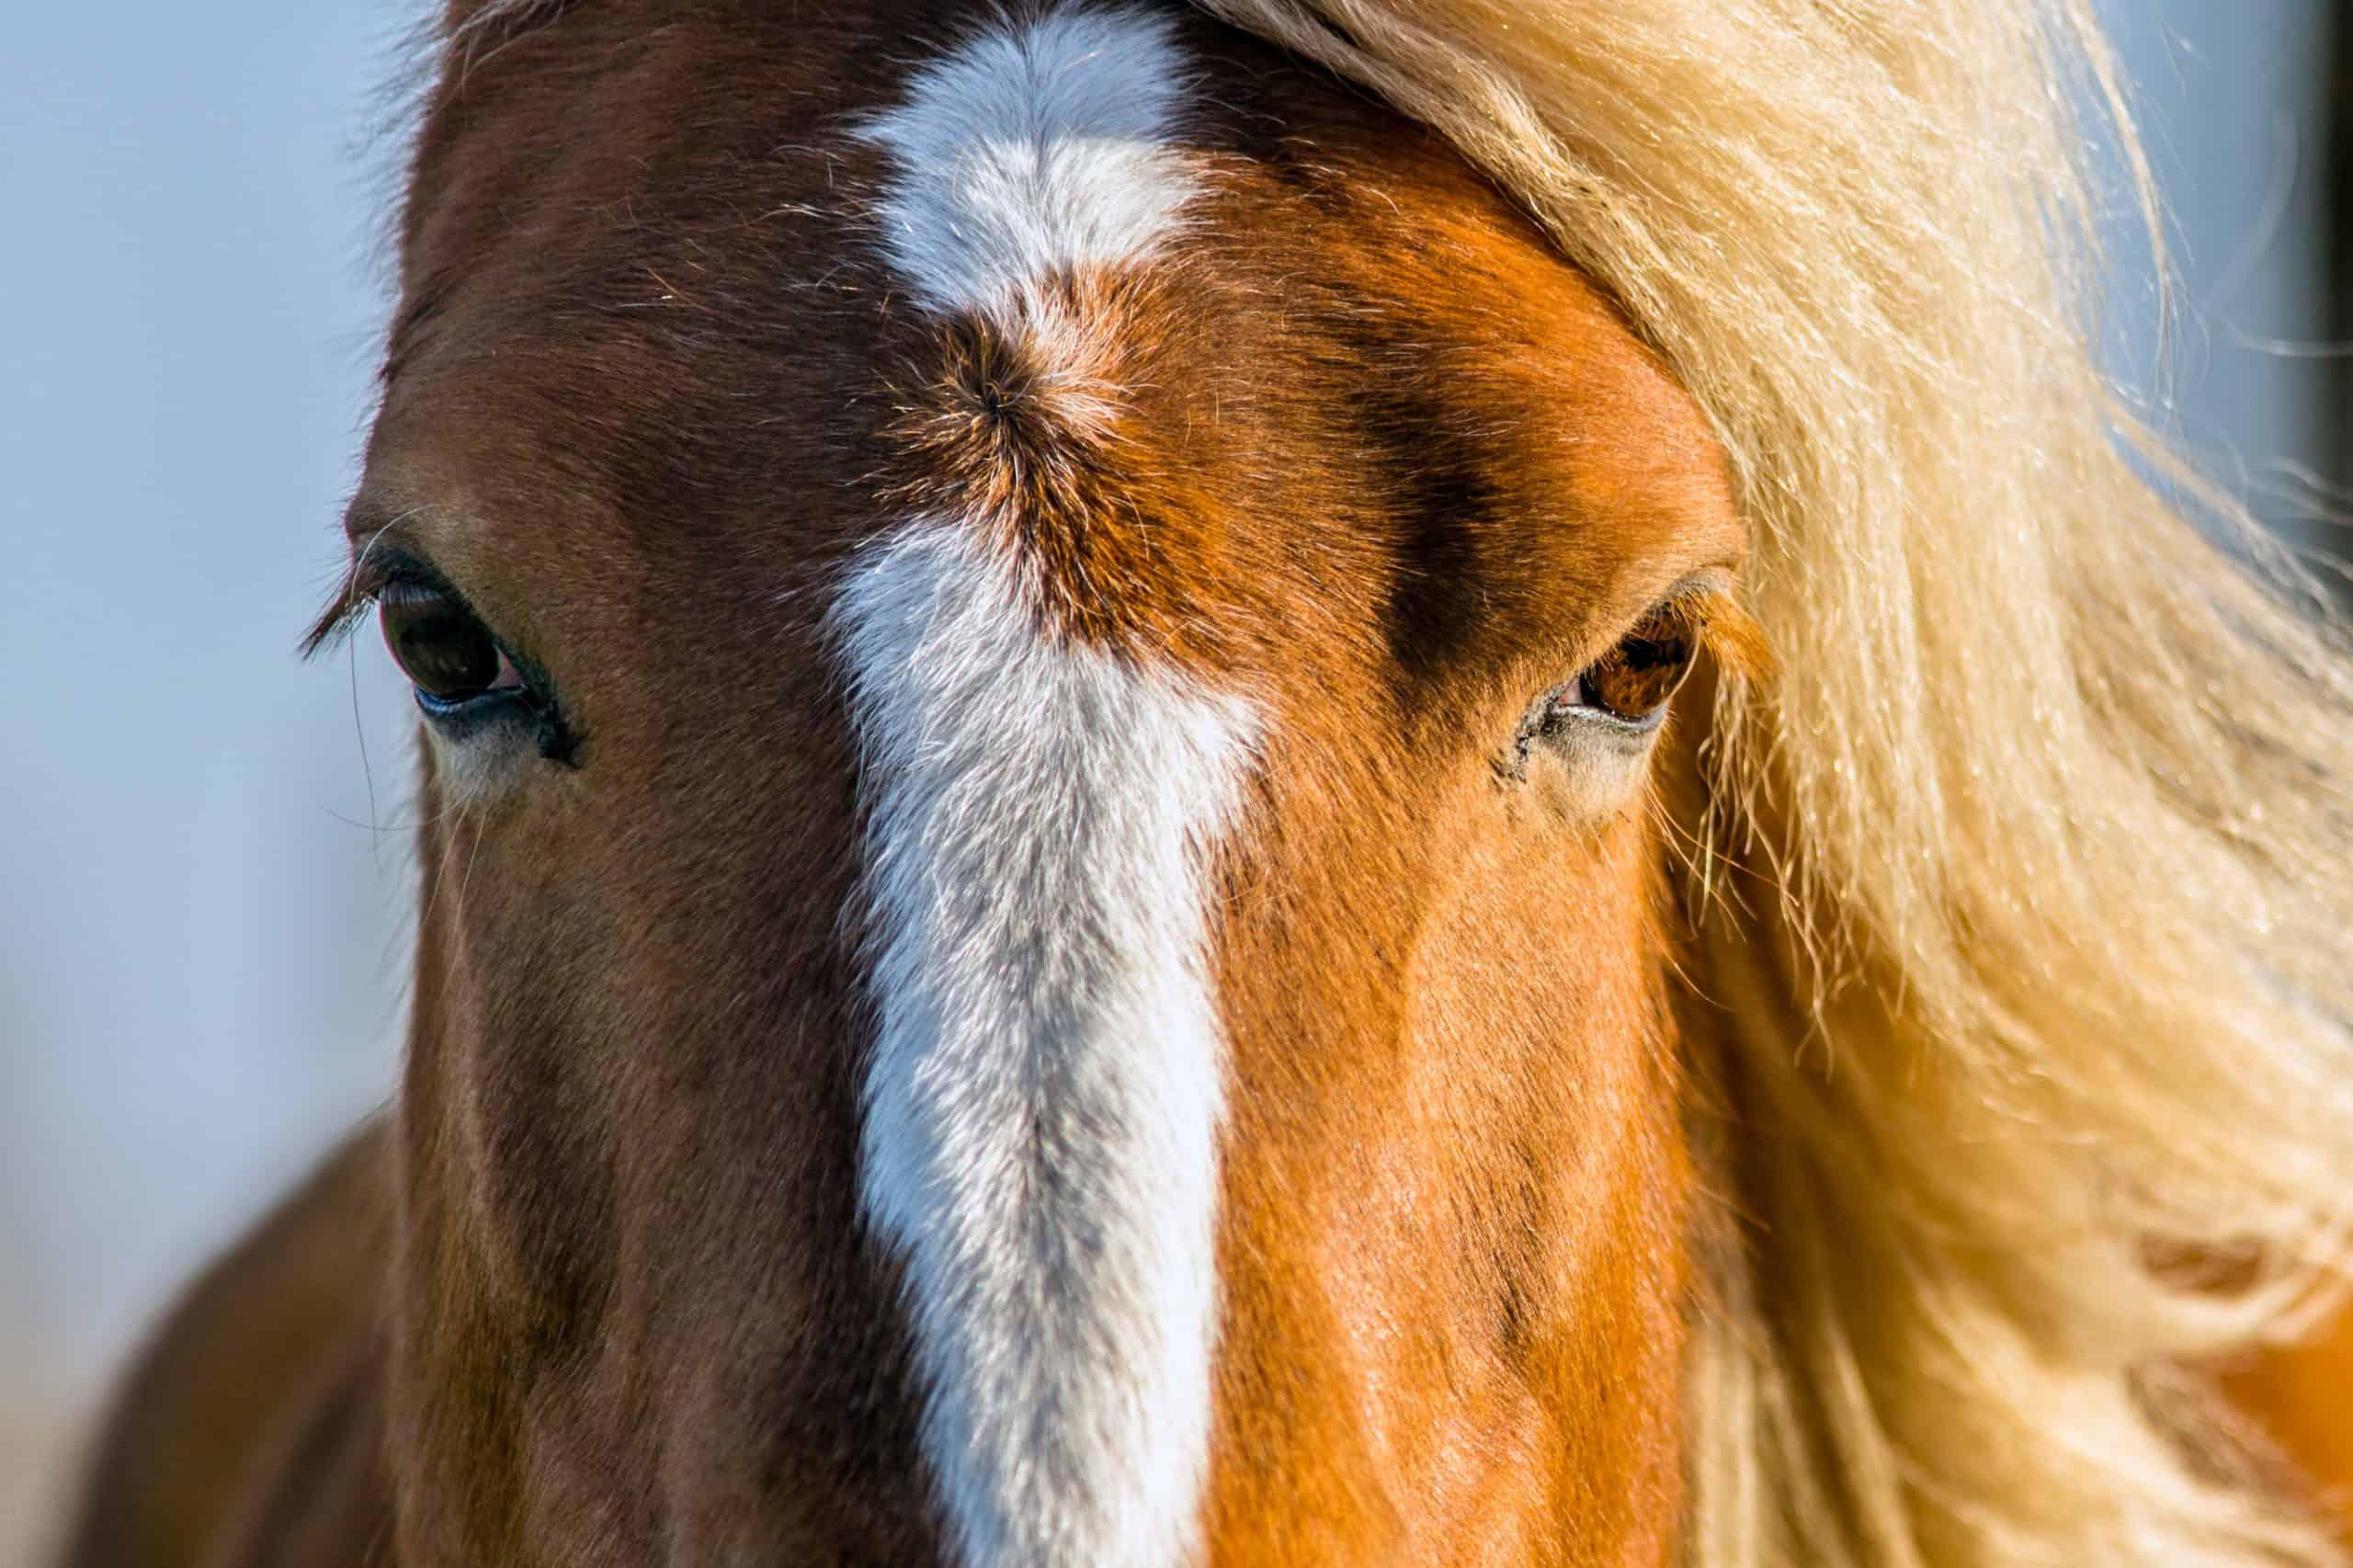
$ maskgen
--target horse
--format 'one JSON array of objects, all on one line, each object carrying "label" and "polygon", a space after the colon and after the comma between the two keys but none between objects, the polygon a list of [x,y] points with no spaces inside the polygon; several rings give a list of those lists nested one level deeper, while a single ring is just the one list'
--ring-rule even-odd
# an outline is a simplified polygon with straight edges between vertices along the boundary
[{"label": "horse", "polygon": [[415,694],[418,911],[398,1098],[195,1286],[134,1369],[101,1445],[70,1562],[139,1563],[1636,1564],[2336,1562],[2325,1523],[2215,1396],[2216,1378],[2316,1322],[2346,1262],[2353,665],[2291,578],[2270,572],[2237,504],[2183,464],[2104,379],[2090,347],[2091,141],[2133,147],[2087,6],[1877,0],[453,0],[435,23],[395,240],[400,284],[341,585],[313,646],[372,616]]}]

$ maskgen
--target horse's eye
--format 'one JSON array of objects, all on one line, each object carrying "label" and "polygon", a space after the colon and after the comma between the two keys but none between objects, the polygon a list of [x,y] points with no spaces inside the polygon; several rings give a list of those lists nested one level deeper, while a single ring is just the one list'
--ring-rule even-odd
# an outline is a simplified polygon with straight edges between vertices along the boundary
[{"label": "horse's eye", "polygon": [[1695,653],[1694,627],[1677,608],[1664,607],[1649,615],[1612,649],[1586,669],[1555,698],[1555,708],[1586,709],[1621,723],[1647,729],[1663,722],[1668,702],[1690,670]]},{"label": "horse's eye", "polygon": [[459,604],[438,590],[420,585],[392,584],[379,595],[379,619],[387,647],[427,708],[454,706],[497,692],[523,690],[522,678],[487,630]]}]

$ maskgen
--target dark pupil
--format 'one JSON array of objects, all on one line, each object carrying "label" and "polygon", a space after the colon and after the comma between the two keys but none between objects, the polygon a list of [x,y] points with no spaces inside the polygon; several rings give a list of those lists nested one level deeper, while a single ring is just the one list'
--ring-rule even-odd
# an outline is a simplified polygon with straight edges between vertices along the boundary
[{"label": "dark pupil", "polygon": [[1586,699],[1614,717],[1642,719],[1662,708],[1673,695],[1693,660],[1692,638],[1683,630],[1664,627],[1646,634],[1640,632],[1626,639],[1584,674]]},{"label": "dark pupil", "polygon": [[482,625],[440,595],[426,590],[388,591],[380,603],[381,628],[392,656],[415,685],[432,696],[447,700],[460,700],[486,691],[499,676],[500,656],[495,643]]}]

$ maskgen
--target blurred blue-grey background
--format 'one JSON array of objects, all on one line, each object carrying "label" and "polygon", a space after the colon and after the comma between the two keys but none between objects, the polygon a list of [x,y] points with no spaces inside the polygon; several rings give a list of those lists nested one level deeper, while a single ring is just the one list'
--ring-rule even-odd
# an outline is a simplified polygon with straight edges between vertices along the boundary
[{"label": "blurred blue-grey background", "polygon": [[[387,154],[374,135],[418,0],[215,0],[201,6],[128,0],[108,6],[17,6],[0,51],[0,1562],[22,1562],[27,1530],[73,1459],[83,1417],[131,1337],[195,1265],[390,1088],[396,1058],[405,873],[405,698],[371,638],[307,667],[291,648],[335,575],[336,515],[354,476],[383,299],[370,255]],[[2107,325],[2121,374],[2166,402],[2177,431],[2286,527],[2317,539],[2294,476],[2344,475],[2332,360],[2309,349],[2332,333],[2324,235],[2333,13],[2325,0],[2106,0],[2169,207],[2179,289],[2169,377],[2153,381],[2157,313],[2146,267],[2118,267]]]}]

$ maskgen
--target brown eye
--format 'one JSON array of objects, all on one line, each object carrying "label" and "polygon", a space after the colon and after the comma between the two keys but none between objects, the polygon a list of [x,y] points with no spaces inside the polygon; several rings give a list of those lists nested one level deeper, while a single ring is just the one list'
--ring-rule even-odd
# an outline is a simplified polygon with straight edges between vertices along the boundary
[{"label": "brown eye", "polygon": [[384,639],[392,657],[415,686],[420,703],[430,710],[450,708],[495,692],[522,690],[522,680],[486,628],[448,596],[426,585],[395,583],[379,595],[379,618]]},{"label": "brown eye", "polygon": [[1648,729],[1663,722],[1668,702],[1688,673],[1695,656],[1695,632],[1689,619],[1673,608],[1656,609],[1600,659],[1579,675],[1555,699],[1556,708],[1583,708],[1624,723]]}]

